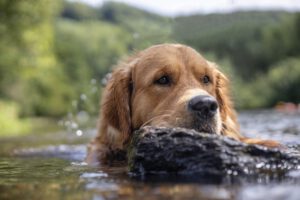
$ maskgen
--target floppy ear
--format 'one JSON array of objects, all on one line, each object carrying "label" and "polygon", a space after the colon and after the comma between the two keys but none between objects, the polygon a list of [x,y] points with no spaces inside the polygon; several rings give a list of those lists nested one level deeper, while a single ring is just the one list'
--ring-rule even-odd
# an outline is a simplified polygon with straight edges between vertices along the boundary
[{"label": "floppy ear", "polygon": [[240,138],[239,127],[237,120],[236,114],[231,98],[230,94],[229,81],[228,79],[223,73],[218,70],[216,64],[212,63],[209,63],[213,65],[216,71],[217,76],[216,81],[216,95],[219,106],[220,111],[222,120],[222,134],[233,138],[238,139]]},{"label": "floppy ear", "polygon": [[248,144],[256,144],[265,146],[270,147],[278,147],[282,146],[278,142],[271,140],[254,139],[245,137],[241,135],[240,136],[239,125],[237,121],[236,113],[233,107],[233,104],[230,98],[229,83],[229,81],[226,76],[222,73],[216,68],[217,67],[214,63],[215,67],[215,70],[217,71],[216,90],[217,100],[219,104],[220,108],[221,115],[222,121],[222,134],[243,142],[247,143]]},{"label": "floppy ear", "polygon": [[90,143],[88,147],[88,154],[86,158],[86,162],[90,164],[99,164],[99,161],[105,163],[110,160],[118,159],[123,160],[127,156],[124,150],[129,140],[129,137],[131,133],[131,107],[130,105],[132,89],[132,71],[134,64],[133,60],[129,60],[126,62],[121,64],[115,69],[107,83],[107,84],[102,96],[100,116],[98,126],[98,131],[97,135]]},{"label": "floppy ear", "polygon": [[123,146],[127,141],[131,132],[131,116],[130,112],[131,82],[131,66],[125,66],[125,67],[119,68],[114,71],[110,80],[109,80],[104,92],[102,99],[101,108],[100,127],[98,135],[102,136],[101,137],[101,142],[107,145],[113,149],[122,149]]}]

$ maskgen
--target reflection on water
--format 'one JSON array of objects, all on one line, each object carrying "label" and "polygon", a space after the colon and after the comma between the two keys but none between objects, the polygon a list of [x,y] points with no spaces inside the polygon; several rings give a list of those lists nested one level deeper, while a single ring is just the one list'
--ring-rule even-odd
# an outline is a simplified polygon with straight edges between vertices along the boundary
[{"label": "reflection on water", "polygon": [[299,136],[300,132],[300,112],[290,113],[278,112],[266,110],[264,111],[258,111],[244,112],[239,115],[239,119],[241,126],[241,132],[245,135],[251,137],[257,137],[265,139],[271,139],[279,141],[285,144],[300,144]]},{"label": "reflection on water", "polygon": [[[291,171],[287,177],[272,180],[267,177],[262,177],[255,179],[233,179],[217,180],[210,177],[194,177],[190,179],[177,176],[169,179],[164,179],[160,177],[152,177],[144,181],[133,179],[128,175],[126,167],[117,164],[113,167],[91,167],[82,162],[86,152],[85,144],[95,135],[95,131],[83,131],[82,137],[78,137],[74,134],[62,133],[55,133],[43,135],[25,136],[17,138],[8,138],[0,140],[0,199],[114,199],[210,199],[298,199],[298,189],[300,185],[300,171]],[[251,137],[274,138],[285,144],[293,145],[296,149],[299,148],[300,134],[300,113],[288,114],[278,113],[271,111],[240,113],[241,130]]]}]

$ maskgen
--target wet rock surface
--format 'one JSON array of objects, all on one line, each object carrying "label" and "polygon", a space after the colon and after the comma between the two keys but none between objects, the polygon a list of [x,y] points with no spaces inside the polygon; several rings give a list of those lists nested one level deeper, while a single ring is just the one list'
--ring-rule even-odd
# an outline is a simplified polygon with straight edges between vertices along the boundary
[{"label": "wet rock surface", "polygon": [[241,175],[255,177],[263,176],[274,177],[279,177],[284,176],[289,172],[300,168],[300,156],[291,149],[287,148],[282,149],[272,148],[267,148],[262,146],[245,144],[231,139],[227,137],[204,133],[200,133],[193,130],[178,128],[164,128],[146,127],[135,132],[128,151],[129,171],[135,176],[151,174],[169,174],[192,175],[196,174],[206,176],[232,176]]}]

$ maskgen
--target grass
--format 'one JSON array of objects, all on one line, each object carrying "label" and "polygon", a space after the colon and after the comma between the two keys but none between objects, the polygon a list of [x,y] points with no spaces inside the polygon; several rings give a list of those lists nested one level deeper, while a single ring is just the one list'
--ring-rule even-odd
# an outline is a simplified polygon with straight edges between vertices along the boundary
[{"label": "grass", "polygon": [[24,119],[19,117],[19,108],[16,103],[12,102],[2,101],[0,101],[0,137],[15,136],[17,136],[32,133],[34,132],[41,133],[59,130],[63,128],[58,125],[57,120],[48,118],[28,118]]}]

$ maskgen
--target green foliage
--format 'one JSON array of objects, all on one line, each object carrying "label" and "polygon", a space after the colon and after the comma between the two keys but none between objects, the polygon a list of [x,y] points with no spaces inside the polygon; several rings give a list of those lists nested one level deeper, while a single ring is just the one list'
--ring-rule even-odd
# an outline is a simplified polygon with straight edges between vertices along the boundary
[{"label": "green foliage", "polygon": [[299,84],[300,84],[300,58],[289,58],[272,66],[269,72],[260,76],[254,81],[250,83],[243,83],[238,86],[237,91],[239,91],[239,99],[240,107],[247,108],[270,107],[281,101],[288,102],[292,102],[296,103],[300,102]]},{"label": "green foliage", "polygon": [[295,15],[290,16],[283,18],[278,24],[271,25],[263,29],[263,40],[262,40],[264,48],[265,54],[265,59],[267,59],[269,63],[273,64],[287,57],[296,56],[300,55],[300,13]]},{"label": "green foliage", "polygon": [[280,101],[291,102],[300,102],[300,94],[299,90],[300,80],[300,58],[292,58],[288,59],[283,60],[285,61],[280,62],[271,68],[267,75],[267,83],[269,86],[270,92],[271,92],[270,96],[266,96],[267,100],[267,104],[265,106],[275,105],[274,104]]},{"label": "green foliage", "polygon": [[[299,64],[296,58],[299,58],[300,52],[300,14],[293,14],[281,12],[246,12],[242,13],[201,15],[180,17],[175,19],[174,32],[174,37],[178,40],[188,44],[203,52],[210,52],[216,55],[212,60],[214,60],[221,65],[231,65],[229,72],[233,85],[234,96],[237,102],[238,108],[247,108],[268,107],[273,106],[280,101],[291,101],[297,103],[300,101],[298,97],[297,84]],[[224,60],[229,59],[229,62],[224,64]],[[281,76],[285,76],[284,80],[280,80]]]},{"label": "green foliage", "polygon": [[164,17],[136,8],[127,5],[122,3],[110,2],[105,2],[103,6],[98,9],[99,10],[100,18],[106,21],[119,23],[129,24],[139,20],[145,20],[149,22],[155,22],[158,24],[162,24],[167,22],[168,18]]},{"label": "green foliage", "polygon": [[[42,87],[57,91],[53,87],[53,82],[57,82],[56,76],[50,77],[52,72],[57,70],[56,66],[57,62],[53,50],[53,31],[52,24],[59,7],[58,1],[47,0],[39,1],[31,0],[17,1],[13,0],[11,1],[1,1],[1,24],[0,33],[1,37],[0,42],[0,70],[1,74],[0,93],[3,98],[11,99],[17,102],[22,108],[21,112],[23,115],[42,114],[40,110],[42,103],[46,104],[50,101],[42,102],[46,99],[44,95],[47,91],[40,92]],[[54,96],[48,95],[55,99],[60,98],[58,95]],[[55,104],[48,109],[56,108]],[[61,114],[63,111],[59,111]]]},{"label": "green foliage", "polygon": [[99,81],[110,70],[111,66],[117,62],[119,58],[127,53],[130,40],[129,33],[116,26],[103,22],[83,22],[79,23],[65,20],[60,20],[56,26],[56,54],[62,64],[66,74],[70,80],[78,80],[78,84],[81,84],[84,79],[89,82],[92,77]]},{"label": "green foliage", "polygon": [[17,98],[16,93],[11,91],[11,88],[19,88],[19,85],[23,85],[21,79],[23,79],[23,75],[27,73],[26,71],[35,68],[41,68],[49,66],[56,62],[52,52],[51,45],[53,38],[52,26],[51,25],[53,18],[59,7],[58,1],[45,0],[41,1],[29,0],[24,0],[20,1],[16,0],[2,0],[0,3],[0,56],[0,97],[7,98]]},{"label": "green foliage", "polygon": [[121,28],[130,33],[130,38],[131,42],[127,49],[131,51],[138,49],[142,49],[154,44],[173,41],[171,37],[172,31],[172,21],[170,18],[164,17],[136,8],[127,5],[122,3],[110,2],[104,2],[103,6],[98,8],[90,7],[84,4],[76,2],[65,2],[63,9],[61,13],[61,17],[67,19],[71,19],[80,22],[89,20],[96,21],[103,21],[112,24]]},{"label": "green foliage", "polygon": [[[272,106],[279,101],[289,101],[300,103],[298,88],[300,79],[299,75],[300,35],[300,13],[272,12],[240,12],[228,14],[197,15],[177,17],[173,19],[161,16],[132,7],[125,4],[113,2],[105,2],[102,7],[93,7],[77,2],[54,0],[0,0],[0,107],[1,111],[0,126],[4,129],[16,132],[27,127],[27,122],[23,122],[19,117],[45,116],[60,117],[69,112],[76,116],[76,111],[85,111],[91,114],[96,114],[98,109],[100,81],[118,60],[135,50],[139,50],[158,43],[173,42],[181,42],[196,48],[210,60],[219,64],[221,70],[228,75],[232,83],[235,98],[239,108],[252,108]],[[4,126],[7,115],[8,122]]]},{"label": "green foliage", "polygon": [[46,116],[56,117],[61,116],[67,112],[70,105],[72,99],[75,95],[72,85],[68,84],[66,80],[65,76],[62,70],[57,66],[54,67],[41,69],[28,72],[28,78],[24,80],[25,84],[21,87],[23,92],[20,100],[20,104],[22,107],[22,115],[31,116]]},{"label": "green foliage", "polygon": [[[266,59],[266,54],[263,41],[262,30],[267,26],[271,26],[277,23],[285,16],[290,16],[291,14],[280,12],[237,12],[239,13],[225,14],[197,15],[193,16],[180,17],[175,20],[174,31],[174,37],[178,40],[188,44],[202,51],[213,51],[219,58],[228,57],[236,69],[237,74],[244,79],[250,80],[255,77],[256,74],[267,71],[270,64],[270,60]],[[252,73],[252,77],[248,75]]]},{"label": "green foliage", "polygon": [[[103,22],[94,21],[78,22],[66,20],[59,20],[56,25],[56,33],[55,50],[56,56],[60,63],[68,85],[73,87],[69,89],[74,93],[69,99],[69,104],[71,99],[75,100],[78,99],[81,94],[92,93],[98,91],[91,85],[91,81],[101,82],[101,79],[110,71],[112,66],[117,63],[118,60],[127,53],[130,40],[129,33],[121,28],[111,24]],[[99,98],[98,93],[89,95],[91,103],[84,108],[94,114],[98,111],[98,104]]]},{"label": "green foliage", "polygon": [[122,27],[126,30],[131,34],[132,43],[129,50],[142,49],[154,44],[163,43],[173,41],[171,37],[172,31],[172,20],[169,18],[150,13],[146,11],[131,7],[125,4],[119,3],[110,2],[106,2],[99,10],[100,16],[101,19],[111,23],[116,24]]},{"label": "green foliage", "polygon": [[60,15],[61,15],[61,17],[69,19],[78,21],[85,20],[95,20],[99,17],[98,16],[97,10],[85,4],[78,2],[74,2],[64,1],[63,8]]},{"label": "green foliage", "polygon": [[0,108],[1,112],[0,119],[0,136],[7,135],[18,134],[23,133],[29,131],[31,127],[29,122],[28,120],[20,119],[19,116],[19,107],[16,103],[0,101]]}]

